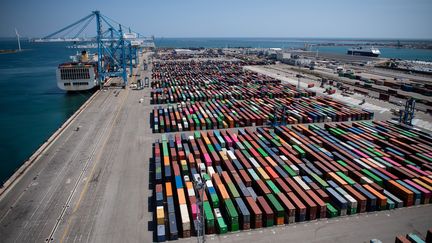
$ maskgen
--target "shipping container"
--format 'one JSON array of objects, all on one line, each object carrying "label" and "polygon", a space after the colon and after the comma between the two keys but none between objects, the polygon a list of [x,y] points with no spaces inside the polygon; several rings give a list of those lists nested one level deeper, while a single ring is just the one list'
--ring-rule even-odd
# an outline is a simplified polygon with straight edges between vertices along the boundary
[{"label": "shipping container", "polygon": [[259,206],[258,205],[252,197],[246,197],[246,199],[245,201],[251,214],[251,221],[250,219],[251,224],[251,228],[255,228],[254,229],[263,227],[262,216],[262,212]]},{"label": "shipping container", "polygon": [[228,228],[225,222],[219,209],[217,208],[214,209],[214,213],[216,220],[217,227],[216,228],[216,232],[220,234],[224,234],[227,233],[228,229]]},{"label": "shipping container", "polygon": [[[206,232],[210,234],[228,231],[234,231],[300,222],[320,218],[390,209],[413,205],[430,203],[432,188],[431,170],[432,155],[430,151],[432,139],[429,134],[387,122],[375,121],[369,122],[337,123],[325,123],[323,128],[313,125],[278,126],[274,128],[240,129],[236,132],[226,131],[195,132],[189,135],[163,135],[161,141],[154,142],[153,161],[155,170],[160,167],[160,176],[155,176],[154,204],[156,226],[165,225],[165,240],[178,237],[189,237],[193,232],[198,214],[196,193],[193,184],[202,181],[206,183],[203,206],[206,223]],[[234,101],[229,101],[231,111],[232,127],[259,121],[244,110],[237,107]],[[212,128],[214,122],[210,113],[205,112],[195,118],[200,128]],[[306,120],[309,116],[318,121],[325,120],[325,115],[317,113],[302,105],[305,112],[312,112],[307,116],[300,115],[297,119]],[[349,119],[343,111],[336,111],[335,119]],[[179,128],[170,122],[170,130]],[[215,216],[215,209],[219,209],[220,217]],[[223,108],[214,102],[211,107]],[[160,120],[165,118],[165,107]],[[261,104],[265,110],[270,105]],[[235,114],[244,114],[244,119]],[[363,116],[357,113],[356,120]],[[200,111],[208,108],[199,106]]]},{"label": "shipping container", "polygon": [[273,211],[269,205],[266,201],[264,197],[260,196],[258,196],[257,199],[257,204],[259,205],[262,212],[262,216],[263,224],[264,227],[270,227],[274,225],[274,215]]},{"label": "shipping container", "polygon": [[328,218],[332,218],[338,216],[338,210],[329,203],[326,203],[327,212],[327,216]]},{"label": "shipping container", "polygon": [[239,213],[239,217],[240,229],[245,230],[251,229],[250,228],[250,223],[251,215],[243,200],[243,199],[239,198],[239,197],[234,199],[235,201],[237,212]]},{"label": "shipping container", "polygon": [[177,240],[178,238],[178,233],[177,222],[176,218],[175,213],[169,213],[168,216],[169,234],[169,239],[172,240]]},{"label": "shipping container", "polygon": [[166,241],[166,234],[165,225],[157,225],[157,242],[162,242]]},{"label": "shipping container", "polygon": [[224,205],[224,212],[227,218],[228,230],[232,232],[234,231],[238,231],[240,229],[239,226],[239,217],[234,205],[231,199],[225,199],[223,203]]},{"label": "shipping container", "polygon": [[215,219],[212,208],[211,207],[209,202],[208,201],[204,201],[203,204],[204,211],[205,225],[206,234],[212,234],[216,233],[215,226]]}]

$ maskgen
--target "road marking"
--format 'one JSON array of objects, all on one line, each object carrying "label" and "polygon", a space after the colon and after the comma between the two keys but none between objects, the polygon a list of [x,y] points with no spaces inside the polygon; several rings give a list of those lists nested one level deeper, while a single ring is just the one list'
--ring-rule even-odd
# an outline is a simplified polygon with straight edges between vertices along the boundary
[{"label": "road marking", "polygon": [[[11,206],[12,208],[16,206],[22,197],[23,197],[27,190],[24,190],[18,197]],[[65,140],[59,148],[63,147],[69,139],[73,134],[72,132],[71,134],[66,137]],[[1,223],[11,211],[11,208],[1,217],[0,222]],[[56,153],[52,153],[50,156],[49,162],[53,159]],[[47,168],[45,167],[44,167],[36,174],[39,175],[40,175],[43,170]],[[46,152],[50,148],[53,143],[51,143],[45,150]],[[0,198],[0,200],[4,197],[5,197],[7,193],[4,193]],[[43,198],[45,198],[49,191],[47,191]],[[27,187],[27,188],[31,186],[32,183],[30,183]],[[32,215],[34,215],[35,212],[34,211]],[[56,175],[59,176],[60,174]],[[38,205],[37,210],[39,207]],[[66,129],[65,127],[65,129],[64,132]],[[39,157],[38,160],[40,159]]]},{"label": "road marking", "polygon": [[71,183],[71,179],[69,177],[66,182],[66,184],[70,184]]},{"label": "road marking", "polygon": [[[100,156],[101,156],[105,146],[113,130],[112,128],[113,128],[116,122],[118,116],[124,105],[127,96],[128,96],[129,91],[130,90],[126,89],[126,94],[124,95],[120,105],[115,115],[111,121],[110,125],[107,128],[109,127],[109,131],[108,136],[106,136],[102,146],[98,154],[96,155],[95,162],[93,165],[92,169],[89,176],[90,178],[93,176],[96,166],[100,160]],[[73,215],[78,209],[82,200],[88,189],[88,185],[91,180],[86,180],[86,182],[78,200],[70,216],[64,231],[60,240],[60,242],[64,242],[64,240],[69,231],[70,225],[72,221],[73,217]],[[101,136],[96,145],[89,159],[88,158],[88,162],[93,159],[94,153],[95,153],[99,143],[102,139],[104,134],[105,134],[105,129],[101,134]],[[53,230],[53,231],[48,239],[51,239],[57,229],[59,225],[60,221],[58,221],[58,222]],[[83,170],[84,174],[85,170]]]}]

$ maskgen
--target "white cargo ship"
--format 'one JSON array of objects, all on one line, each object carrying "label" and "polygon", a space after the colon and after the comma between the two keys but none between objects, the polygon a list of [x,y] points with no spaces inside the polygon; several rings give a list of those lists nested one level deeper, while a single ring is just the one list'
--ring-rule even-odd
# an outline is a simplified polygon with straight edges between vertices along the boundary
[{"label": "white cargo ship", "polygon": [[372,47],[368,47],[366,48],[362,47],[358,47],[356,48],[352,48],[348,49],[347,54],[350,55],[366,56],[377,57],[381,54],[380,50],[376,48]]},{"label": "white cargo ship", "polygon": [[77,53],[77,55],[71,57],[72,61],[70,62],[63,63],[58,66],[56,75],[57,77],[57,85],[60,89],[73,92],[76,91],[82,91],[94,89],[98,83],[98,70],[97,55],[91,55],[85,51],[80,52],[82,53]]}]

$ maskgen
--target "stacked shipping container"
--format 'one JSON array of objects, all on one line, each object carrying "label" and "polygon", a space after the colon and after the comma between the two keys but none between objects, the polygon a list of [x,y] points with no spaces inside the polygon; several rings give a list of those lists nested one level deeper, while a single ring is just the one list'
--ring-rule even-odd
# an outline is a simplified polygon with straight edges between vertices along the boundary
[{"label": "stacked shipping container", "polygon": [[[289,124],[346,121],[351,121],[372,119],[373,113],[344,105],[340,102],[331,99],[326,97],[313,97],[311,98],[304,97],[300,98],[277,98],[273,99],[265,98],[254,98],[247,100],[215,100],[204,102],[184,102],[177,105],[178,106],[155,107],[152,113],[152,120],[153,132],[158,133],[215,129],[252,126],[260,126],[284,117],[282,122]],[[276,108],[282,106],[287,108],[287,113],[282,114],[282,111]]]},{"label": "stacked shipping container", "polygon": [[[207,233],[220,233],[286,224],[320,218],[340,216],[430,203],[432,188],[432,137],[416,130],[408,130],[387,122],[355,122],[351,125],[343,124],[325,124],[324,128],[314,125],[296,125],[291,127],[281,126],[274,129],[258,128],[254,131],[240,128],[238,132],[225,131],[195,132],[192,136],[178,135],[162,136],[162,142],[156,142],[154,148],[155,175],[156,183],[157,227],[166,227],[166,238],[175,239],[177,224],[182,237],[188,237],[191,233],[190,223],[196,220],[197,213],[196,196],[192,183],[202,181],[207,184],[203,205]],[[185,199],[185,188],[189,199]],[[163,215],[170,221],[164,222]],[[175,213],[170,217],[173,207]],[[171,219],[178,220],[174,224]]]}]

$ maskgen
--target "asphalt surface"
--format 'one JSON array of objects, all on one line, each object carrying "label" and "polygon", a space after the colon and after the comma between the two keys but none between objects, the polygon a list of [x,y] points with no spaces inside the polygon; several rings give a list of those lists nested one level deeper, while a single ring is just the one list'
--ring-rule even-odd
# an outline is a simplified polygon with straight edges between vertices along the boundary
[{"label": "asphalt surface", "polygon": [[[93,101],[71,124],[13,186],[9,191],[0,198],[0,242],[122,242],[126,239],[130,242],[152,242],[152,232],[148,230],[151,225],[152,217],[149,206],[149,159],[151,155],[151,145],[154,139],[151,135],[149,120],[150,106],[143,106],[150,103],[150,89],[134,90],[126,89],[111,89],[99,92]],[[139,103],[139,98],[144,98],[144,103]]]},{"label": "asphalt surface", "polygon": [[[99,92],[88,106],[59,136],[56,141],[45,150],[40,157],[0,199],[0,242],[153,242],[153,210],[151,200],[152,191],[150,159],[152,155],[152,143],[162,135],[152,133],[149,122],[150,114],[154,106],[150,104],[150,87],[143,90],[114,89]],[[231,234],[221,236],[211,235],[207,237],[208,242],[219,241],[226,242],[230,241],[285,242],[354,242],[371,237],[390,239],[397,233],[424,232],[426,228],[432,226],[432,209],[429,205],[385,212],[343,218],[332,220],[326,220]],[[149,75],[148,71],[144,72],[138,67],[141,79]],[[196,237],[179,241],[195,241]],[[138,102],[142,97],[143,103]]]},{"label": "asphalt surface", "polygon": [[[390,210],[336,218],[311,221],[303,223],[297,223],[290,225],[253,230],[237,233],[236,232],[223,235],[210,235],[206,236],[206,242],[252,242],[256,243],[277,242],[295,242],[334,243],[338,242],[343,243],[370,242],[371,239],[378,239],[385,243],[388,242],[394,242],[396,235],[405,235],[409,233],[415,233],[423,238],[426,238],[426,233],[428,228],[432,227],[432,204],[419,206]],[[196,238],[182,240],[181,242],[197,242]]]}]

